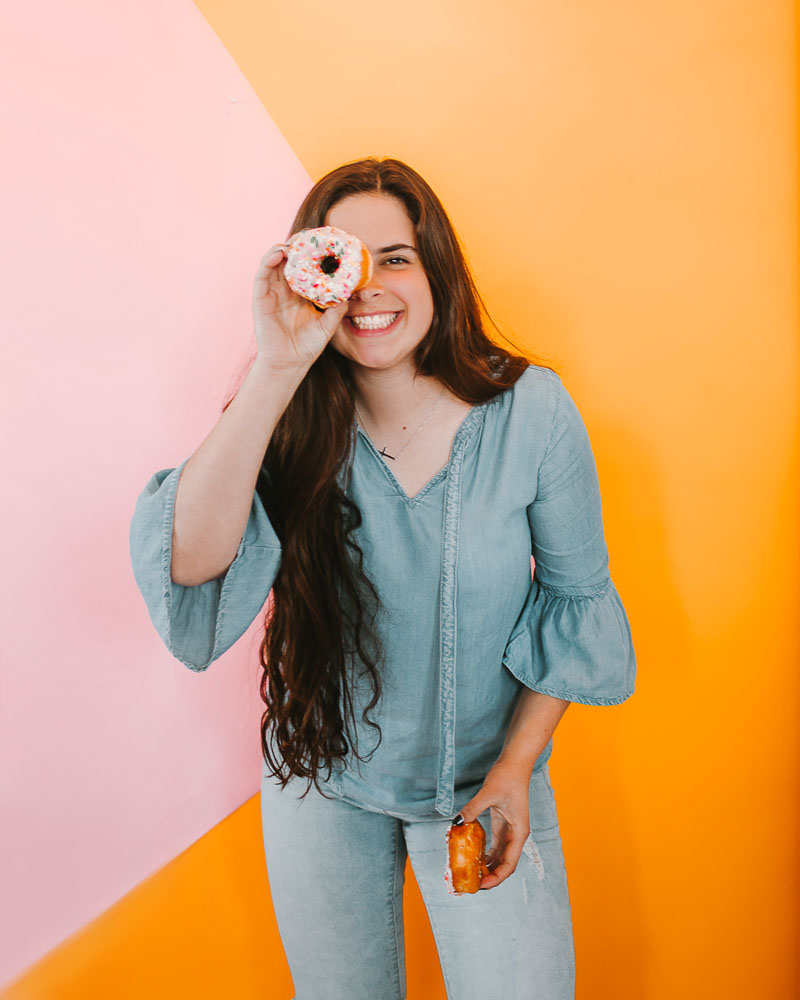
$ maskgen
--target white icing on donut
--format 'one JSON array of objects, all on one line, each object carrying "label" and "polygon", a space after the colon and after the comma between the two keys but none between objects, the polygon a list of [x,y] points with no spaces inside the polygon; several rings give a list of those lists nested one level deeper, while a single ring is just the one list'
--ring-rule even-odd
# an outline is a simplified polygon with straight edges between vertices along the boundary
[{"label": "white icing on donut", "polygon": [[[368,283],[372,275],[373,266],[371,256],[361,240],[336,227],[327,226],[303,230],[293,235],[289,241],[284,276],[290,287],[298,294],[324,308],[338,304],[348,299],[356,289]],[[331,273],[326,273],[322,265],[327,258],[329,267],[334,268]]]}]

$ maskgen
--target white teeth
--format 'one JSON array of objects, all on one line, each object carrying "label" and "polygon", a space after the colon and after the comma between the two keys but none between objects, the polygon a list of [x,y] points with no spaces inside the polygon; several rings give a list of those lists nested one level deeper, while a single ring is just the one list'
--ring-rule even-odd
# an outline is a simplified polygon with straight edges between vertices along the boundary
[{"label": "white teeth", "polygon": [[362,316],[358,317],[354,316],[350,319],[356,327],[360,329],[369,329],[373,330],[386,328],[392,324],[400,313],[394,313],[392,314],[372,317]]}]

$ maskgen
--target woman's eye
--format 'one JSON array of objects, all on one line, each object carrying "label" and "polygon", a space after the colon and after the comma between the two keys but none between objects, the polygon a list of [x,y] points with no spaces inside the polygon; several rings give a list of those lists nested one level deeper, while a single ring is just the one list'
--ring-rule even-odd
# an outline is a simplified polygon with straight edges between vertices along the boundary
[{"label": "woman's eye", "polygon": [[408,263],[408,259],[401,257],[392,257],[383,262],[384,263],[400,262],[401,263]]}]

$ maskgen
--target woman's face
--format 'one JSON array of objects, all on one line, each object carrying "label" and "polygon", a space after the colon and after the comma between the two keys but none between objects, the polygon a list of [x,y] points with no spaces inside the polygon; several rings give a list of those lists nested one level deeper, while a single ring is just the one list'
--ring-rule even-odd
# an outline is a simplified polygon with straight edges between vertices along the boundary
[{"label": "woman's face", "polygon": [[[374,268],[371,282],[350,296],[348,312],[330,341],[333,348],[359,366],[381,370],[409,366],[413,368],[413,351],[429,331],[434,316],[433,301],[430,286],[419,257],[413,225],[402,203],[394,197],[373,193],[347,196],[331,207],[324,223],[344,230],[365,243],[373,259]],[[358,328],[358,317],[373,317],[372,324],[392,320],[386,328]]]}]

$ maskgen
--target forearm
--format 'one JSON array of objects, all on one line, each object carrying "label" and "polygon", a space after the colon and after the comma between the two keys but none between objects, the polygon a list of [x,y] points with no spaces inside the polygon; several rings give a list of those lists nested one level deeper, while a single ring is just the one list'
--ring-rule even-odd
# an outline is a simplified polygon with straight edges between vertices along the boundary
[{"label": "forearm", "polygon": [[219,576],[233,560],[247,522],[258,475],[266,449],[275,427],[305,374],[302,370],[281,372],[273,370],[266,362],[256,359],[235,398],[185,465],[176,494],[171,572],[173,581],[187,585],[195,585]]},{"label": "forearm", "polygon": [[513,716],[506,735],[503,749],[496,763],[515,768],[530,778],[536,760],[547,744],[554,732],[558,723],[570,704],[567,700],[558,699],[535,691],[527,687],[523,687]]}]

